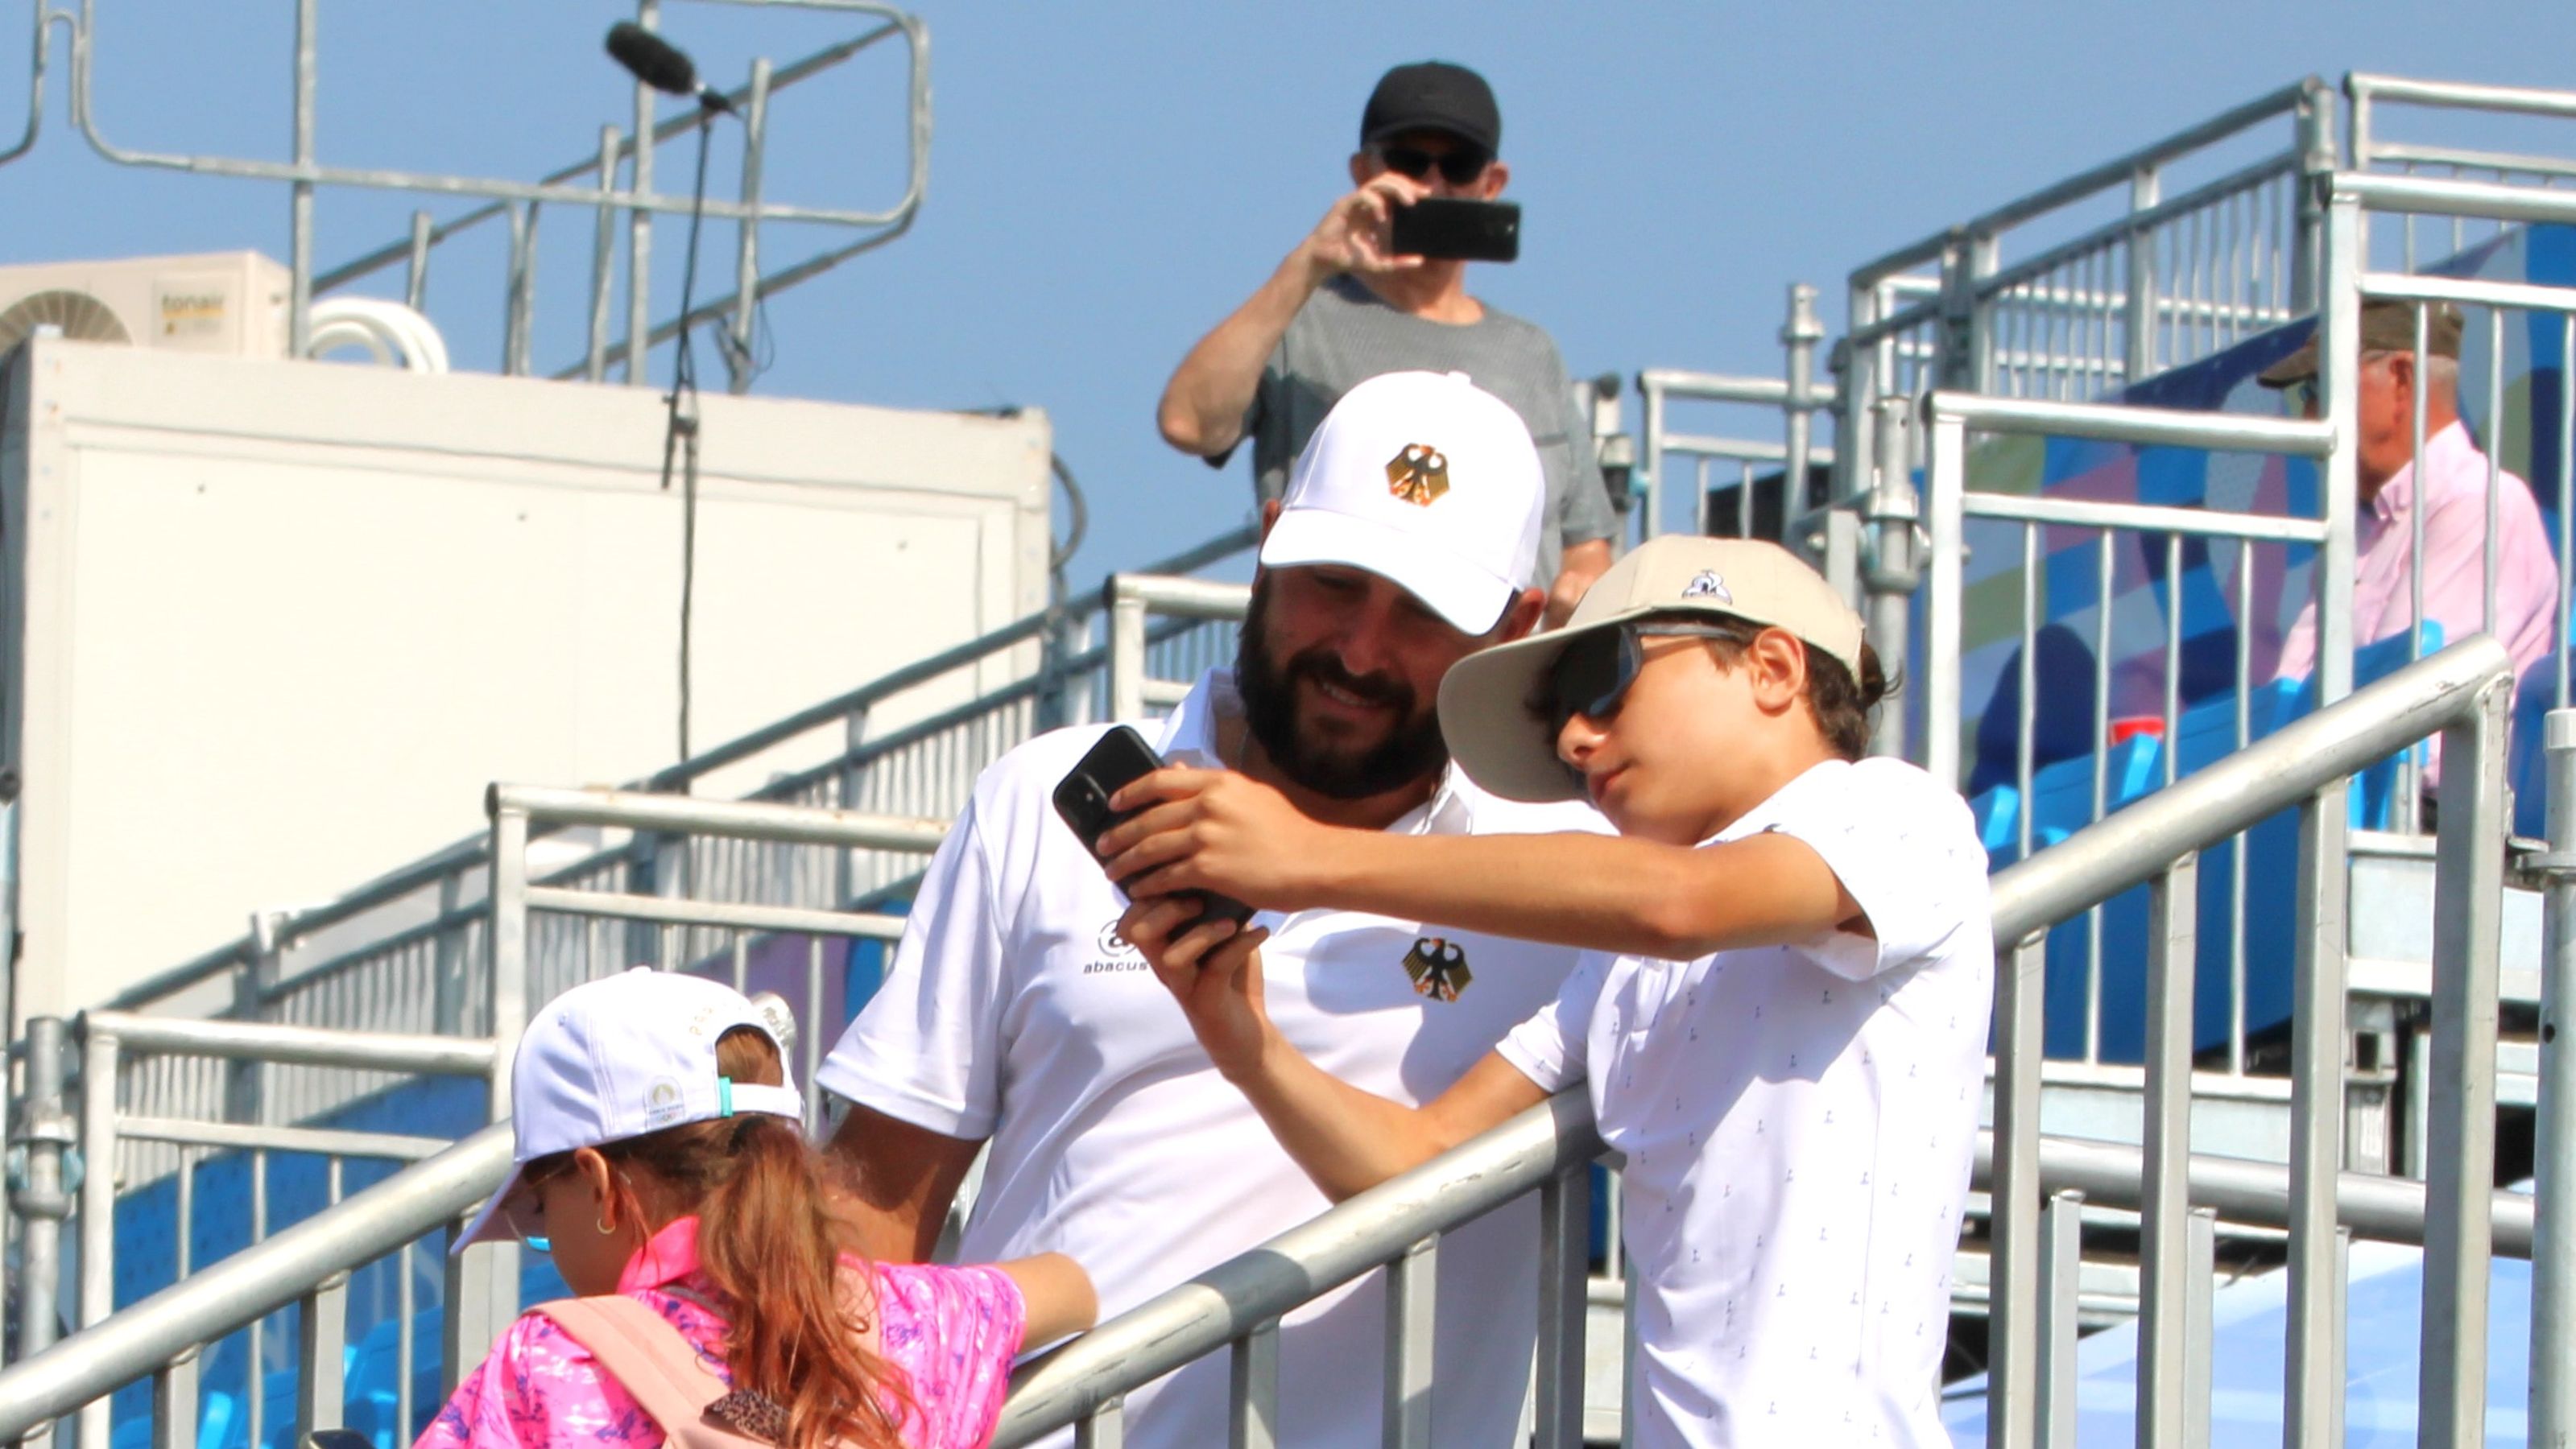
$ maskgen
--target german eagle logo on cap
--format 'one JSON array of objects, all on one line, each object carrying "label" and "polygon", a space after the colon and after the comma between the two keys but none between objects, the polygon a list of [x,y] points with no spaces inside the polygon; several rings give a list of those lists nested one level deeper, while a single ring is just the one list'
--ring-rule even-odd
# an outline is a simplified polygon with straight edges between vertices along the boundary
[{"label": "german eagle logo on cap", "polygon": [[1386,472],[1393,497],[1426,508],[1448,491],[1450,487],[1446,455],[1427,444],[1408,444],[1386,464]]},{"label": "german eagle logo on cap", "polygon": [[1472,976],[1462,947],[1438,937],[1426,937],[1417,940],[1404,958],[1403,966],[1418,995],[1441,1001],[1455,1001],[1471,982]]}]

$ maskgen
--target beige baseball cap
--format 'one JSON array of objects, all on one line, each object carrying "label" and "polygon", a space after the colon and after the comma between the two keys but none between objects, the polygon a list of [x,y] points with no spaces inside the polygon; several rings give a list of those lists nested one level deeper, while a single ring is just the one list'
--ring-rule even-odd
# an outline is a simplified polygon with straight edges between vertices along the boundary
[{"label": "beige baseball cap", "polygon": [[1565,650],[1578,639],[1648,615],[1703,614],[1783,628],[1860,676],[1862,621],[1819,573],[1773,542],[1668,535],[1651,540],[1617,562],[1590,588],[1565,627],[1480,651],[1452,666],[1441,683],[1438,706],[1443,733],[1454,758],[1478,785],[1504,798],[1534,802],[1584,798],[1582,784],[1558,759],[1553,729],[1530,708]]},{"label": "beige baseball cap", "polygon": [[1278,517],[1264,541],[1258,560],[1268,569],[1334,563],[1364,569],[1393,581],[1461,631],[1474,636],[1490,630],[1534,570],[1545,500],[1544,474],[1527,426],[1507,403],[1475,385],[1465,373],[1382,373],[1348,390],[1319,425],[1294,465]]}]

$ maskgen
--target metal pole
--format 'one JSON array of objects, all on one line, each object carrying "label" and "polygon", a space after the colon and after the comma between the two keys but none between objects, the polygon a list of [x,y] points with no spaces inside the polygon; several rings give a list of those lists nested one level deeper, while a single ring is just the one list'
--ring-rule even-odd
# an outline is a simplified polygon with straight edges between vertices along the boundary
[{"label": "metal pole", "polygon": [[1112,719],[1129,722],[1144,717],[1146,710],[1144,695],[1146,668],[1147,618],[1145,601],[1125,589],[1125,575],[1112,578],[1109,586],[1111,623],[1110,685]]},{"label": "metal pole", "polygon": [[[653,212],[637,206],[629,214],[628,313],[625,346],[625,383],[644,386],[649,381],[647,363],[651,344],[650,259]],[[651,195],[656,142],[655,91],[639,81],[635,88],[634,160],[631,175],[631,193],[639,197]],[[647,30],[658,29],[658,0],[638,0],[637,23]]]},{"label": "metal pole", "polygon": [[2295,116],[2301,160],[2295,236],[2291,249],[2290,309],[2294,314],[2315,311],[2319,306],[2320,251],[2326,231],[2325,206],[2330,180],[2338,162],[2333,126],[2333,93],[2320,82],[2305,85]]},{"label": "metal pole", "polygon": [[2318,319],[2319,359],[2325,394],[2324,420],[2334,428],[2337,439],[2322,468],[2325,538],[2317,553],[2314,600],[2317,699],[2320,706],[2334,703],[2351,692],[2353,642],[2350,603],[2354,592],[2358,469],[2356,426],[2359,412],[2360,271],[2362,267],[2360,205],[2355,198],[2338,194],[2330,198],[2326,244],[2324,296]]},{"label": "metal pole", "polygon": [[405,289],[405,305],[418,312],[424,305],[433,236],[433,221],[427,210],[416,210],[411,217],[411,238]]},{"label": "metal pole", "polygon": [[2076,1449],[2078,1420],[2076,1350],[2079,1332],[2083,1193],[2063,1190],[2051,1196],[2043,1208],[2041,1254],[2043,1282],[2036,1389],[2039,1442],[2046,1449]]},{"label": "metal pole", "polygon": [[[1826,335],[1815,309],[1816,287],[1799,282],[1788,288],[1788,314],[1780,336],[1785,348],[1787,395],[1784,407],[1785,460],[1783,530],[1809,506],[1809,476],[1814,397],[1813,359],[1816,346]],[[1785,537],[1782,542],[1798,546]]]},{"label": "metal pole", "polygon": [[[2126,237],[2124,385],[2134,385],[2152,375],[2156,366],[2156,277],[2153,232],[2149,227],[2133,228]],[[2140,167],[2132,176],[2130,203],[2132,214],[2155,207],[2160,195],[2160,173],[2153,165]]]},{"label": "metal pole", "polygon": [[613,290],[615,209],[613,202],[622,143],[621,133],[615,126],[602,126],[597,177],[601,199],[595,213],[587,348],[584,369],[585,380],[596,383],[604,380]]},{"label": "metal pole", "polygon": [[2293,1449],[2339,1449],[2343,1442],[2342,1314],[2336,1256],[2337,1190],[2341,1168],[2348,876],[2349,780],[2339,779],[2314,795],[2299,810],[2297,871],[2298,933],[2294,949],[2290,1202],[2284,1442]]},{"label": "metal pole", "polygon": [[763,182],[766,112],[771,76],[771,62],[764,56],[754,61],[747,103],[743,108],[744,140],[740,197],[747,214],[738,224],[736,309],[732,327],[734,346],[728,356],[729,390],[737,395],[749,391],[753,378],[752,346],[758,296],[758,222],[756,218]]},{"label": "metal pole", "polygon": [[[80,1213],[78,1323],[84,1331],[106,1321],[114,1309],[114,1215],[118,1157],[116,1107],[119,1043],[113,1032],[90,1030],[84,1026],[80,1116],[84,1169],[78,1196]],[[110,1449],[110,1403],[102,1397],[77,1412],[77,1449]]]},{"label": "metal pole", "polygon": [[35,1017],[26,1024],[26,1089],[13,1142],[25,1152],[25,1164],[13,1198],[20,1220],[21,1254],[18,1355],[23,1360],[54,1343],[60,1319],[61,1226],[73,1208],[66,1177],[67,1154],[77,1135],[74,1119],[64,1109],[66,1026],[60,1017]]},{"label": "metal pole", "polygon": [[530,369],[534,274],[539,210],[534,202],[511,207],[502,371],[505,376],[524,376]]},{"label": "metal pole", "polygon": [[2504,742],[2514,686],[2508,678],[2488,684],[2472,717],[2444,728],[2433,926],[2431,1100],[2426,1198],[2425,1287],[2420,1371],[2422,1443],[2467,1446],[2484,1442],[2487,1313],[2492,1234],[2490,1206],[2495,1152],[2495,1081],[2504,836]]},{"label": "metal pole", "polygon": [[2197,856],[2186,856],[2170,865],[2151,889],[2147,974],[2145,1089],[2140,1341],[2142,1382],[2136,1441],[2144,1449],[2175,1443],[2183,1437],[2189,1411],[2187,1356],[2194,1351],[2186,1305],[2193,1266],[2186,1251],[2194,974],[2196,966]]},{"label": "metal pole", "polygon": [[1991,1449],[2031,1449],[2037,1433],[2038,1304],[2040,1257],[2040,1109],[2047,932],[2039,929],[1998,951],[1995,1005],[1994,1158],[1990,1192],[1993,1244],[1990,1261],[1990,1375],[1988,1443]]},{"label": "metal pole", "polygon": [[[314,183],[307,178],[292,182],[291,213],[291,241],[290,356],[301,359],[310,353],[314,237],[313,233]],[[317,0],[298,0],[295,28],[292,141],[296,167],[309,169],[316,164],[315,143],[316,23]]]},{"label": "metal pole", "polygon": [[2570,1221],[2571,1192],[2576,1191],[2576,1069],[2570,1066],[2569,1046],[2563,1039],[2570,989],[2576,989],[2576,709],[2560,708],[2546,715],[2545,734],[2549,855],[2543,901],[2545,946],[2541,966],[2541,1014],[2538,1040],[2540,1086],[2534,1148],[2536,1177],[2529,1394],[2530,1443],[2558,1448],[2576,1440],[2576,1375],[2567,1370],[2576,1359],[2576,1221]]},{"label": "metal pole", "polygon": [[[1904,658],[1909,646],[1911,600],[1922,574],[1915,546],[1922,508],[1907,462],[1906,424],[1909,407],[1905,398],[1883,398],[1877,407],[1876,482],[1869,496],[1868,518],[1871,528],[1863,580],[1867,595],[1866,635],[1882,658]],[[1883,707],[1872,730],[1871,753],[1903,759],[1907,749],[1906,712],[1900,703]]]},{"label": "metal pole", "polygon": [[1923,766],[1944,786],[1955,787],[1959,781],[1961,679],[1960,642],[1964,596],[1962,537],[1964,518],[1965,425],[1958,420],[1935,412],[1929,416],[1930,447],[1925,476],[1925,509],[1929,546],[1926,628]]}]

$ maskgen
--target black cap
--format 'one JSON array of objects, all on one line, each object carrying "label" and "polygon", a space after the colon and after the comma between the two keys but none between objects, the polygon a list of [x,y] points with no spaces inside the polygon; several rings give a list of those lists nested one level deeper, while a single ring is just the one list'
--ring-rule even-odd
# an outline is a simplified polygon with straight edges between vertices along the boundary
[{"label": "black cap", "polygon": [[1368,146],[1395,135],[1413,131],[1437,131],[1477,146],[1489,156],[1498,154],[1501,129],[1499,110],[1487,81],[1471,69],[1445,62],[1427,61],[1394,67],[1381,78],[1366,104],[1361,125],[1361,145]]}]

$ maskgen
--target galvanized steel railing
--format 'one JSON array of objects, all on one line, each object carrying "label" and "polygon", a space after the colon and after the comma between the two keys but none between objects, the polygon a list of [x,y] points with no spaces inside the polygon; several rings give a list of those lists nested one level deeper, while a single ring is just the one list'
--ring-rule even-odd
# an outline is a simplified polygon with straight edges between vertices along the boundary
[{"label": "galvanized steel railing", "polygon": [[[2209,1354],[2204,1301],[2213,1216],[2288,1227],[2292,1305],[2289,1391],[2295,1443],[2338,1443],[2339,1248],[2346,1234],[2426,1245],[2426,1442],[2477,1443],[2485,1360],[2484,1271],[2493,1251],[2535,1258],[2534,1385],[2547,1386],[2570,1351],[2576,1235],[2558,1211],[2576,1149],[2565,1048],[2545,1038],[2541,1186],[2536,1200],[2492,1191],[2496,925],[2502,887],[2501,709],[2511,670],[2501,645],[2476,639],[2408,668],[1996,877],[1998,1119],[1981,1148],[1979,1180],[1994,1198],[1993,1442],[2026,1446],[2072,1398],[2074,1194],[2141,1211],[2147,1260],[2142,1405],[2160,1442],[2185,1435],[2207,1406],[2185,1392]],[[1087,1443],[1112,1443],[1123,1393],[1219,1346],[1233,1353],[1235,1443],[1262,1444],[1275,1422],[1276,1323],[1282,1312],[1379,1264],[1393,1265],[1388,1442],[1419,1443],[1427,1425],[1436,1235],[1532,1188],[1543,1192],[1540,1442],[1571,1443],[1580,1426],[1584,1166],[1597,1150],[1579,1093],[1554,1102],[1120,1318],[1024,1373],[1004,1424],[1004,1444],[1081,1422]],[[0,1442],[144,1375],[157,1376],[161,1443],[182,1442],[190,1349],[300,1298],[299,1360],[318,1369],[299,1396],[299,1431],[334,1422],[343,1302],[329,1296],[348,1267],[453,1222],[506,1171],[507,1150],[495,1129],[0,1374]],[[2342,1171],[2340,1160],[2345,788],[2350,772],[2436,730],[2445,736],[2435,1032],[2434,1175],[2424,1184]],[[2303,860],[2294,1090],[2298,1145],[2287,1168],[2192,1154],[2187,1121],[2192,859],[2198,850],[2285,806],[2300,809]],[[2141,882],[2158,890],[2144,1148],[2040,1138],[2038,1130],[2039,943],[2048,927]],[[880,842],[896,826],[815,812],[574,792],[499,792],[495,827],[509,861],[516,817],[614,820],[663,828],[763,828],[786,840],[841,847]],[[2548,1019],[2555,1022],[2575,957],[2576,711],[2553,717],[2553,833]],[[497,941],[523,940],[525,911],[624,912],[657,923],[804,930],[843,925],[725,906],[504,888]],[[491,1263],[508,1249],[478,1248],[458,1269],[445,1345],[452,1375],[516,1309]]]},{"label": "galvanized steel railing", "polygon": [[[925,194],[930,136],[928,35],[919,19],[874,0],[703,0],[711,3],[862,17],[875,23],[868,30],[780,67],[759,59],[745,84],[728,92],[742,120],[740,196],[704,200],[704,215],[737,224],[734,292],[657,325],[652,320],[650,245],[654,217],[690,214],[692,198],[654,190],[655,149],[700,124],[695,109],[657,123],[658,93],[637,84],[633,138],[603,127],[596,154],[532,182],[322,164],[316,138],[318,0],[294,0],[293,155],[287,160],[159,153],[120,146],[104,136],[92,111],[96,0],[66,10],[35,0],[29,114],[22,138],[0,154],[0,165],[28,152],[38,140],[55,27],[69,31],[70,119],[93,150],[116,165],[285,183],[290,192],[291,347],[297,357],[310,348],[312,297],[401,262],[407,265],[405,300],[416,309],[423,304],[433,249],[449,237],[506,215],[510,234],[503,295],[505,330],[501,372],[530,372],[538,229],[543,206],[568,206],[593,219],[586,358],[554,373],[602,380],[611,362],[623,362],[628,383],[647,381],[640,358],[684,327],[723,317],[736,390],[748,385],[756,303],[907,231]],[[877,209],[792,205],[769,200],[762,193],[769,99],[774,93],[831,70],[887,39],[901,39],[908,53],[904,188],[892,205]],[[315,192],[324,186],[407,192],[486,203],[443,222],[417,211],[408,237],[317,278],[313,253]],[[864,233],[783,268],[761,269],[761,228],[778,224],[819,225]],[[617,227],[624,222],[628,291],[623,340],[610,342]],[[650,29],[658,23],[660,0],[637,0],[637,20]]]}]

